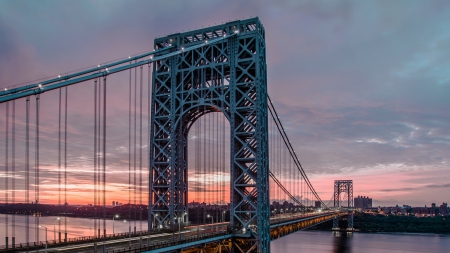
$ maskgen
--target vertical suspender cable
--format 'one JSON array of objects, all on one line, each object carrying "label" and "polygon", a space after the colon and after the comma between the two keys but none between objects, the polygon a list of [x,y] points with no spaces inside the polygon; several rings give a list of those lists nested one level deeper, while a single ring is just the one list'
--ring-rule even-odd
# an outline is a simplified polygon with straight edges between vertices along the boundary
[{"label": "vertical suspender cable", "polygon": [[[26,148],[25,155],[26,153],[25,168],[25,201],[26,205],[30,205],[29,198],[29,184],[30,186],[29,177],[29,128],[29,124],[30,104],[30,99],[28,96],[26,99]],[[27,248],[29,245],[29,216],[30,212],[25,216],[26,228],[26,238]]]},{"label": "vertical suspender cable", "polygon": [[9,154],[8,150],[9,142],[8,144],[9,134],[9,104],[10,103],[6,102],[6,121],[5,142],[5,202],[6,206],[5,223],[5,236],[6,246],[8,249],[8,235],[9,237],[8,230],[8,211],[9,207],[8,198],[9,200],[8,191],[8,173],[9,175],[8,160]]},{"label": "vertical suspender cable", "polygon": [[134,204],[133,208],[134,212],[134,233],[136,233],[136,165],[137,141],[136,143],[137,137],[137,131],[136,133],[137,125],[137,68],[134,68],[135,72],[134,83],[134,152],[133,173],[134,177],[133,184],[133,192]]},{"label": "vertical suspender cable", "polygon": [[129,124],[128,129],[129,127],[128,135],[128,139],[129,147],[128,151],[129,155],[128,164],[129,164],[128,177],[128,216],[129,224],[128,222],[129,228],[129,233],[131,233],[131,110],[132,90],[131,82],[132,74],[132,69],[130,69],[129,76]]},{"label": "vertical suspender cable", "polygon": [[202,171],[203,178],[202,183],[203,181],[203,202],[205,205],[203,205],[203,212],[202,216],[203,220],[203,224],[207,223],[206,222],[206,185],[206,165],[207,153],[206,146],[207,148],[206,141],[206,124],[204,116],[203,118],[202,116],[203,134],[203,142],[202,140],[203,148],[203,155],[204,153],[203,162],[203,173]]},{"label": "vertical suspender cable", "polygon": [[[101,158],[102,160],[101,151],[101,96],[101,79],[99,76],[97,85],[98,89],[98,96],[97,103],[98,101],[97,110],[98,110],[97,115],[97,169],[97,209],[100,209],[101,205],[101,189],[100,185],[101,179]],[[101,236],[101,219],[100,210],[98,210],[98,216],[96,216],[97,224],[97,235],[99,239]]]},{"label": "vertical suspender cable", "polygon": [[[147,107],[148,112],[147,119],[147,126],[148,140],[148,149],[147,153],[148,157],[148,171],[149,175],[147,176],[148,182],[148,189],[147,191],[148,193],[147,200],[149,210],[150,208],[151,203],[150,202],[151,186],[150,174],[152,169],[150,166],[150,151],[151,153],[150,144],[150,139],[151,133],[150,135],[151,124],[150,120],[151,110],[150,106],[151,104],[151,98],[150,94],[151,86],[151,71],[150,64],[148,64],[148,73],[147,99],[148,104],[147,102],[148,109]],[[149,216],[147,211],[147,218],[149,221],[152,217]],[[149,240],[148,245],[151,244]],[[155,224],[152,225],[155,226]]]},{"label": "vertical suspender cable", "polygon": [[[224,176],[223,181],[223,188],[222,197],[226,206],[227,201],[225,200],[226,196],[225,194],[227,189],[226,190],[225,176],[227,171],[225,167],[225,162],[226,158],[225,156],[226,154],[225,145],[221,145],[222,147],[222,172]],[[225,132],[226,126],[225,128],[226,121],[227,120],[223,119],[222,124],[222,143],[225,144],[225,138],[226,134]],[[231,191],[230,193],[230,197],[231,199]],[[230,198],[229,200],[228,198],[228,202],[230,202]],[[229,141],[228,143],[230,143]],[[231,183],[231,180],[230,181]]]},{"label": "vertical suspender cable", "polygon": [[[272,121],[268,116],[268,121],[269,129],[268,133],[269,145],[269,171],[273,171],[272,163],[273,157],[274,156],[270,156],[273,154],[272,141]],[[273,191],[273,183],[270,182],[272,182],[269,178],[269,206],[272,202],[273,194],[271,194],[271,191]],[[271,218],[271,213],[270,216]],[[269,211],[271,211],[270,209]]]},{"label": "vertical suspender cable", "polygon": [[[220,167],[221,155],[220,147],[224,145],[224,144],[220,142],[220,135],[221,127],[220,120],[222,115],[221,113],[217,113],[216,124],[216,147],[217,151],[216,156],[217,154],[216,171],[218,180],[220,180],[222,175],[220,171]],[[221,211],[220,204],[221,206],[220,198],[221,188],[221,184],[217,184],[217,194],[216,192],[217,199],[217,203],[219,208],[218,213],[218,221],[220,221],[221,215]]]},{"label": "vertical suspender cable", "polygon": [[[58,212],[61,212],[61,112],[62,90],[60,87],[59,91],[59,95],[58,124]],[[60,224],[62,223],[58,222],[58,231],[59,231],[58,236],[58,240],[60,243],[61,239],[61,232],[60,234],[61,228]]]},{"label": "vertical suspender cable", "polygon": [[97,217],[97,79],[95,79],[94,82],[94,218],[94,238],[96,237],[97,231],[97,222],[95,218]]},{"label": "vertical suspender cable", "polygon": [[65,109],[64,118],[65,116],[64,123],[64,232],[64,242],[68,242],[67,239],[67,214],[66,216],[68,203],[67,200],[67,122],[68,114],[67,116],[68,110],[68,88],[66,85],[65,90]]},{"label": "vertical suspender cable", "polygon": [[[15,179],[16,175],[15,166],[15,102],[13,99],[12,104],[12,152],[11,156],[12,168],[12,203],[14,206],[15,202]],[[12,219],[12,246],[15,247],[15,212],[13,212]]]},{"label": "vertical suspender cable", "polygon": [[143,102],[142,104],[143,94],[143,67],[141,64],[140,69],[140,114],[139,112],[140,117],[139,136],[140,136],[139,147],[139,208],[140,224],[139,222],[140,227],[139,228],[141,232],[142,230],[142,108]]},{"label": "vertical suspender cable", "polygon": [[[211,124],[213,121],[212,114],[209,114],[208,117],[204,119],[208,119],[208,168],[207,166],[208,170],[207,177],[208,178],[207,182],[207,191],[209,212],[212,212],[211,207],[212,202],[211,197],[211,188],[212,184],[211,180],[212,172],[212,163],[213,157],[211,137],[212,137]],[[213,213],[209,214],[212,215],[212,214]]]},{"label": "vertical suspender cable", "polygon": [[103,160],[103,189],[103,224],[104,236],[106,239],[106,76],[104,76],[103,81],[103,87],[104,85],[103,92],[103,152],[102,156]]},{"label": "vertical suspender cable", "polygon": [[[198,166],[198,151],[199,153],[198,147],[199,133],[198,128],[198,124],[193,124],[195,136],[194,143],[194,152],[195,156],[194,165],[194,175],[199,175]],[[200,202],[198,199],[198,181],[197,179],[194,183],[195,199],[194,197],[193,202]],[[197,227],[198,230],[198,219],[199,215],[198,211],[198,207],[197,207],[195,219]]]},{"label": "vertical suspender cable", "polygon": [[[220,178],[219,165],[219,147],[221,146],[219,142],[219,113],[215,113],[216,115],[216,126],[215,124],[216,136],[215,141],[216,145],[215,150],[216,148],[216,161],[215,166],[216,166],[215,170],[216,176],[215,178],[219,179]],[[215,194],[216,198],[216,204],[218,205],[220,204],[219,199],[220,198],[218,194]],[[217,185],[216,186],[216,191],[214,192],[218,193],[220,189],[220,184],[219,184]],[[215,221],[218,222],[219,220]],[[214,183],[216,184],[215,181]]]},{"label": "vertical suspender cable", "polygon": [[35,224],[36,238],[36,242],[39,242],[39,215],[40,217],[39,208],[39,182],[40,184],[39,175],[39,105],[40,95],[36,95],[36,124],[35,129],[36,133],[35,134],[35,205],[36,209]]},{"label": "vertical suspender cable", "polygon": [[[277,174],[281,181],[281,178],[282,180],[280,173],[280,159],[281,155],[280,140],[279,136],[277,135],[276,139],[277,143],[277,161],[276,168]],[[277,201],[281,204],[282,203],[281,196],[282,198],[281,194],[280,187],[277,187],[278,195],[277,197]],[[280,213],[282,212],[279,210],[279,214]],[[281,209],[281,205],[280,208],[278,208]]]},{"label": "vertical suspender cable", "polygon": [[[199,136],[198,129],[198,124],[194,124],[192,125],[195,137],[194,140],[194,155],[195,153],[194,162],[194,168],[193,175],[199,175],[198,166],[198,140]],[[196,180],[192,183],[194,184],[194,188],[193,186],[195,197],[190,199],[193,201],[191,202],[199,202],[197,198],[198,198],[198,188],[197,186],[198,180]],[[197,208],[195,216],[195,222],[198,228],[198,208]],[[193,195],[192,193],[191,197]]]},{"label": "vertical suspender cable", "polygon": [[293,193],[292,188],[292,172],[293,170],[291,166],[292,166],[292,157],[290,156],[288,156],[289,161],[289,165],[288,170],[289,168],[289,183],[288,181],[289,185],[288,184],[289,188],[289,192],[292,193]]}]

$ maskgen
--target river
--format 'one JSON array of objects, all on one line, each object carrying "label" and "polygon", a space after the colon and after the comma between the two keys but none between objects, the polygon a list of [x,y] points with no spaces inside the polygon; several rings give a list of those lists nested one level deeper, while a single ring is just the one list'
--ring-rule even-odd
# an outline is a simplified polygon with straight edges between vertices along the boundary
[{"label": "river", "polygon": [[[286,236],[271,242],[271,253],[323,253],[327,252],[336,253],[355,253],[362,252],[366,253],[379,252],[399,253],[402,252],[429,252],[431,253],[450,252],[450,235],[422,234],[394,233],[379,233],[375,234],[365,233],[353,233],[352,236],[346,236],[346,233],[341,233],[337,236],[331,232],[317,231],[302,231]],[[71,218],[67,217],[67,232],[69,238],[88,236],[93,236],[94,223],[92,219],[78,218]],[[59,229],[64,233],[64,218],[58,221],[57,217],[51,216],[46,217],[39,217],[40,225],[47,228],[47,236],[49,241],[57,238]],[[135,221],[127,222],[119,218],[113,222],[112,220],[106,220],[106,228],[108,234],[113,232],[113,225],[114,223],[114,233],[125,232],[129,231],[129,226],[134,229]],[[25,242],[25,216],[21,215],[16,215],[16,224],[15,229],[16,239],[16,243]],[[0,245],[4,245],[5,231],[5,215],[0,214]],[[34,221],[34,217],[29,217],[30,225],[30,241],[34,241],[35,237]],[[137,220],[136,226],[139,231],[140,227],[145,231],[147,224],[145,220],[141,223]],[[45,238],[45,229],[39,228],[39,238],[42,242]],[[10,238],[12,233],[11,226],[12,216],[10,214],[9,219],[8,233]]]},{"label": "river", "polygon": [[341,233],[336,237],[333,232],[315,231],[301,231],[296,233],[286,236],[271,242],[271,252],[274,253],[332,253],[372,253],[387,252],[391,253],[410,252],[419,252],[438,253],[450,252],[450,235],[424,234],[396,233],[354,233],[349,238],[345,233]]}]

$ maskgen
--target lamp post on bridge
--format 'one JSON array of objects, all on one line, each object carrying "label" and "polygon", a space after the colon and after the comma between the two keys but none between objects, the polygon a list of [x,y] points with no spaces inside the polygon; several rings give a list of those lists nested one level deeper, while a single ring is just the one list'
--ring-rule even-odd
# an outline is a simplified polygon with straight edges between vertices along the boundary
[{"label": "lamp post on bridge", "polygon": [[48,253],[48,249],[47,236],[47,227],[39,225],[39,228],[44,228],[45,230],[45,252]]},{"label": "lamp post on bridge", "polygon": [[155,221],[156,223],[155,217],[158,217],[158,214],[154,214],[153,217],[153,227],[156,228],[157,228],[156,224]]},{"label": "lamp post on bridge", "polygon": [[117,214],[113,216],[113,236],[115,234],[114,229],[114,222],[115,218],[119,218],[119,215]]},{"label": "lamp post on bridge", "polygon": [[179,231],[179,241],[181,241],[181,225],[182,217],[178,217],[178,221]]},{"label": "lamp post on bridge", "polygon": [[214,217],[212,215],[208,214],[207,213],[207,218],[211,218],[212,220],[211,226],[212,224],[213,226],[214,221]]},{"label": "lamp post on bridge", "polygon": [[54,227],[53,231],[54,229],[53,233],[54,231],[54,240],[56,244],[56,235],[55,226],[55,222],[56,220],[60,221],[60,217],[58,217],[53,220],[54,225],[53,223]]}]

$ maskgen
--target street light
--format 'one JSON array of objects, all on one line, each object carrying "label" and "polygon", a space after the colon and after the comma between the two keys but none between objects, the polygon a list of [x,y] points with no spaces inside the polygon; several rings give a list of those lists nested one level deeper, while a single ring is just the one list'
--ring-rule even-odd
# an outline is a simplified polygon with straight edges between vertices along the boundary
[{"label": "street light", "polygon": [[117,213],[114,217],[113,215],[113,236],[115,234],[114,231],[114,220],[115,218],[119,218],[119,216]]},{"label": "street light", "polygon": [[223,211],[222,214],[222,222],[225,222],[225,215],[226,211]]},{"label": "street light", "polygon": [[[129,247],[131,247],[131,224],[130,222],[129,229]],[[125,223],[128,221],[126,220],[122,221]]]},{"label": "street light", "polygon": [[207,213],[207,218],[212,218],[212,223],[211,224],[215,223],[214,222],[214,217],[208,214]]},{"label": "street light", "polygon": [[156,217],[158,217],[158,214],[154,214],[153,219],[153,225],[156,229],[157,227],[155,221],[156,223],[155,218]]},{"label": "street light", "polygon": [[60,218],[61,217],[58,217],[53,220],[54,226],[54,240],[56,244],[56,240],[55,225],[55,221],[58,220],[59,222]]},{"label": "street light", "polygon": [[39,225],[39,228],[44,228],[45,230],[45,252],[47,253],[48,252],[47,241],[47,227]]},{"label": "street light", "polygon": [[180,217],[178,218],[179,230],[179,240],[181,240],[181,224],[182,218]]}]

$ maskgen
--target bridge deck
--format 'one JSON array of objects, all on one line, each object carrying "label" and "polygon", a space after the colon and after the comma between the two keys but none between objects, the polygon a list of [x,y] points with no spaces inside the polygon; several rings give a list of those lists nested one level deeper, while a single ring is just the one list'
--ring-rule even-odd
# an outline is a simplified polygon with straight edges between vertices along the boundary
[{"label": "bridge deck", "polygon": [[[232,234],[228,228],[228,223],[218,223],[200,227],[188,227],[184,228],[180,231],[168,232],[157,234],[148,234],[140,236],[126,237],[111,239],[100,242],[80,242],[76,244],[66,245],[50,245],[47,252],[78,252],[82,253],[86,252],[103,252],[103,247],[105,247],[105,252],[153,252],[153,253],[192,248],[201,245],[215,244],[222,243],[225,248],[225,242],[233,237],[237,238],[250,236],[251,231],[236,231]],[[332,218],[340,214],[336,212],[323,212],[321,213],[280,215],[271,218],[270,222],[271,236],[271,241],[291,233],[316,225]],[[39,252],[39,249],[28,250],[18,251],[20,252]]]}]

